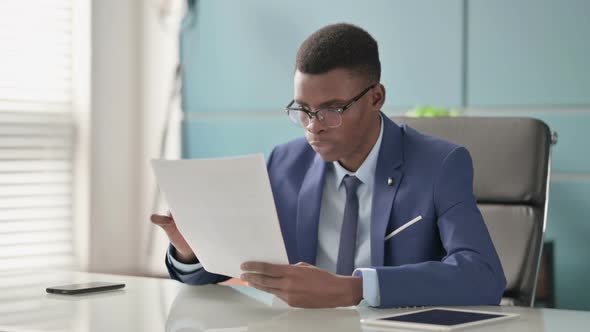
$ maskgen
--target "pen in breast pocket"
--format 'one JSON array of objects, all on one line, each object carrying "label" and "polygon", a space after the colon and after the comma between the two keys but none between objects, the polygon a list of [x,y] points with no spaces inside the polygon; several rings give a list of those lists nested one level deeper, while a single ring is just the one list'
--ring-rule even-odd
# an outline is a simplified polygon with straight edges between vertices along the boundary
[{"label": "pen in breast pocket", "polygon": [[401,226],[385,237],[384,241],[386,241],[399,233],[410,226],[419,221],[422,219],[422,216],[420,215]]}]

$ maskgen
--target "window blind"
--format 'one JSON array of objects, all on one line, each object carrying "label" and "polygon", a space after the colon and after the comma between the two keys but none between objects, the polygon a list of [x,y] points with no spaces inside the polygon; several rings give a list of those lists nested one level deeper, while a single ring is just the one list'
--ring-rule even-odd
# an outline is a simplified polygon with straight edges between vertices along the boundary
[{"label": "window blind", "polygon": [[75,131],[72,94],[72,0],[0,0],[0,273],[24,269],[66,268],[74,265],[74,249],[72,208]]}]

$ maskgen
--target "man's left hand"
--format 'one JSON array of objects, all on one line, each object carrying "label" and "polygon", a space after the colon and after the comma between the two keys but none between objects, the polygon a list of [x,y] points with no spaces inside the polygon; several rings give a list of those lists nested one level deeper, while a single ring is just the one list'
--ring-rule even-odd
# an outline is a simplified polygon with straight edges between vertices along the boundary
[{"label": "man's left hand", "polygon": [[306,263],[300,263],[293,265],[272,264],[259,262],[248,262],[241,265],[241,269],[245,272],[241,275],[241,279],[258,289],[276,295],[292,307],[313,308],[328,308],[357,305],[362,300],[362,279],[358,277],[336,275]]}]

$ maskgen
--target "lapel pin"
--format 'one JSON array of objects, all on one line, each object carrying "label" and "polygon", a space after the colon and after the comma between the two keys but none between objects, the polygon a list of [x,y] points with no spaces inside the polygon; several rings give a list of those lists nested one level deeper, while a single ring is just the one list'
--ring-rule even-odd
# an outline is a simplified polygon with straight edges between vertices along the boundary
[{"label": "lapel pin", "polygon": [[392,177],[388,177],[387,181],[387,185],[389,186],[393,186],[394,184],[394,179]]}]

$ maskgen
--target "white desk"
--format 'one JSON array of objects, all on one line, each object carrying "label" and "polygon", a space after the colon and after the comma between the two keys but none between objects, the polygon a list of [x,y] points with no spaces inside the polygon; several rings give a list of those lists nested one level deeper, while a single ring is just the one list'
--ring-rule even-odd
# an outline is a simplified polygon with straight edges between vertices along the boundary
[{"label": "white desk", "polygon": [[[0,273],[0,331],[207,331],[336,331],[340,332],[371,331],[360,326],[359,319],[410,310],[406,309],[394,309],[382,310],[365,307],[315,310],[293,309],[273,305],[273,296],[246,287],[213,285],[196,287],[184,285],[172,280],[70,272],[45,272],[41,273]],[[590,312],[544,309],[533,309],[514,307],[470,307],[475,309],[517,313],[522,315],[517,319],[468,331],[590,331]],[[45,287],[88,281],[122,282],[127,285],[125,289],[92,295],[69,296],[46,294]]]}]

